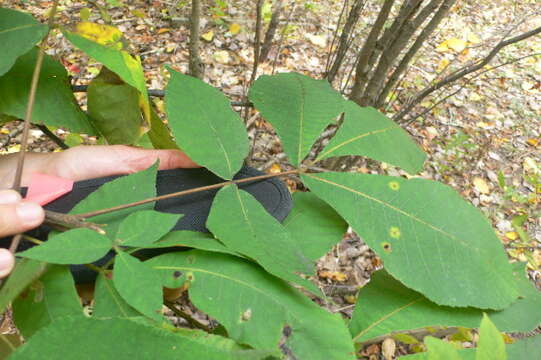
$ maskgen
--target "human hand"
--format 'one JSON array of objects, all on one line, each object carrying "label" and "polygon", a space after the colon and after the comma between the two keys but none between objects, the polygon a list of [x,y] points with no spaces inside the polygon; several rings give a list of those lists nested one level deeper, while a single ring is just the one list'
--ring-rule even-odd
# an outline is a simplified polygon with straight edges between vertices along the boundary
[{"label": "human hand", "polygon": [[[18,192],[11,190],[0,190],[0,238],[24,232],[40,225],[44,219],[44,211],[39,205],[29,202],[24,202]],[[11,271],[15,263],[14,257],[9,250],[0,247],[0,278],[6,277]]]},{"label": "human hand", "polygon": [[[28,186],[31,174],[37,172],[57,176],[74,181],[78,181],[105,176],[131,174],[148,168],[158,159],[160,160],[159,169],[190,168],[199,167],[180,150],[162,150],[144,149],[121,145],[109,145],[107,146],[77,146],[61,152],[53,153],[27,153],[25,161],[25,166],[22,177],[22,186]],[[16,167],[17,153],[0,157],[0,188],[9,188],[12,184]]]}]

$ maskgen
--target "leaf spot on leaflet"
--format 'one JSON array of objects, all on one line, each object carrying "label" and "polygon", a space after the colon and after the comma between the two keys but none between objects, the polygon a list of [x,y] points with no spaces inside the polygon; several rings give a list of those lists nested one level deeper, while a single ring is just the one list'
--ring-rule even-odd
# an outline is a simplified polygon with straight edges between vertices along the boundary
[{"label": "leaf spot on leaflet", "polygon": [[392,248],[390,243],[388,242],[382,242],[381,244],[383,249],[386,253],[390,253],[392,252]]},{"label": "leaf spot on leaflet", "polygon": [[396,181],[392,181],[388,183],[388,185],[391,190],[398,191],[400,187],[400,184]]},{"label": "leaf spot on leaflet", "polygon": [[252,316],[252,312],[251,308],[249,308],[241,314],[240,322],[245,322],[250,320]]},{"label": "leaf spot on leaflet", "polygon": [[180,277],[182,274],[182,272],[180,271],[175,271],[173,274],[173,276],[175,279]]},{"label": "leaf spot on leaflet", "polygon": [[397,227],[394,226],[389,229],[389,235],[393,238],[397,239],[400,238],[401,234],[400,229]]}]

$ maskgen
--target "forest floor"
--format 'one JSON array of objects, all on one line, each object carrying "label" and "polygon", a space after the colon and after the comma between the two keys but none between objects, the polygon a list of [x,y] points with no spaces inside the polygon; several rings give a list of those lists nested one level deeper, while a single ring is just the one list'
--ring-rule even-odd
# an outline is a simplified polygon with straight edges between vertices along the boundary
[{"label": "forest floor", "polygon": [[[469,82],[463,89],[405,127],[429,155],[421,177],[439,180],[451,186],[480,209],[491,221],[512,260],[528,262],[529,276],[541,289],[541,40],[537,36],[505,48],[490,65],[494,68]],[[488,46],[493,45],[515,24],[520,23],[513,34],[541,25],[541,14],[535,15],[536,1],[459,1],[436,33],[423,48],[385,110],[390,114],[398,109],[402,101],[441,75],[485,54]],[[187,1],[141,1],[126,1],[130,6],[105,7],[112,23],[124,32],[134,52],[141,56],[146,73],[148,88],[163,89],[167,82],[165,63],[182,72],[188,70],[189,6],[183,6]],[[208,1],[202,28],[201,58],[205,65],[204,80],[221,89],[232,100],[243,100],[252,71],[255,16],[253,2],[243,0],[222,2]],[[267,61],[259,64],[258,75],[276,72],[298,71],[319,79],[323,76],[342,1],[322,0],[318,1],[287,1],[280,28]],[[371,273],[382,263],[354,233],[348,233],[340,244],[318,262],[319,282],[327,295],[335,301],[329,305],[331,310],[351,314],[356,288],[366,283]],[[266,172],[277,172],[287,168],[287,161],[272,129],[251,109],[248,115],[251,137],[255,136],[252,164]],[[77,86],[86,84],[99,72],[99,66],[74,49],[59,35],[50,41],[51,55],[61,58]],[[61,24],[69,26],[88,16],[91,21],[100,21],[104,16],[95,8],[86,8],[83,1],[62,1]],[[0,152],[5,153],[19,151],[17,125],[9,124],[0,129]],[[30,11],[39,18],[43,18],[52,1],[9,1],[9,6]],[[364,162],[349,171],[395,175],[403,175],[402,171],[386,164]],[[361,17],[368,20],[358,25],[352,49],[359,47],[370,23],[377,14],[378,6],[366,6]],[[35,151],[53,151],[58,148],[37,129],[32,129],[31,148]],[[334,86],[348,92],[351,81],[348,77],[354,58],[349,57]],[[429,108],[448,94],[458,89],[458,85],[423,101],[417,111]],[[377,359],[381,349],[377,343],[365,350],[366,359]],[[535,53],[539,54],[496,68],[500,64]],[[153,98],[157,108],[163,110],[163,99]],[[270,8],[264,6],[264,17],[268,22]],[[56,134],[65,139],[69,135],[59,129]],[[296,189],[295,181],[287,181],[291,191]],[[401,346],[396,355],[406,352],[408,348]],[[93,143],[92,139],[85,138],[84,143]],[[84,93],[79,98],[84,103]]]}]

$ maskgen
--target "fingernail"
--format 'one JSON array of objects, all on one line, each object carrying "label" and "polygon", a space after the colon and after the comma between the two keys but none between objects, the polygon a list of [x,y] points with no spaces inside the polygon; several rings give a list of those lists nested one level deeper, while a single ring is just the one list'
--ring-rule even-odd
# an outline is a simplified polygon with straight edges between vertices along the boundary
[{"label": "fingernail", "polygon": [[21,200],[21,196],[16,191],[12,190],[0,190],[0,204],[13,204],[18,202]]},{"label": "fingernail", "polygon": [[43,209],[38,205],[34,203],[28,202],[23,202],[17,205],[16,211],[19,218],[25,225],[29,226],[33,226],[38,225],[42,221],[43,217]]},{"label": "fingernail", "polygon": [[12,254],[6,249],[0,249],[0,278],[2,278],[8,275],[11,271],[14,265],[14,258]]}]

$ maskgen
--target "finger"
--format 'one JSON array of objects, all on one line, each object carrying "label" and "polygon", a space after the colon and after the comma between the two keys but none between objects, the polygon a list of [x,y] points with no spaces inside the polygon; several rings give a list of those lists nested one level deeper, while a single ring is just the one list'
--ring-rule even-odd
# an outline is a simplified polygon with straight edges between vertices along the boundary
[{"label": "finger", "polygon": [[3,237],[27,231],[40,225],[43,221],[45,216],[44,211],[40,206],[34,203],[21,201],[21,202],[13,204],[0,204],[0,237]]},{"label": "finger", "polygon": [[128,174],[143,170],[149,167],[159,159],[160,161],[160,169],[187,168],[199,167],[189,157],[179,150],[161,150],[143,149],[120,145],[113,145],[111,146],[78,146],[61,153],[55,164],[56,174],[65,178],[77,181],[106,176]]},{"label": "finger", "polygon": [[12,270],[14,266],[15,262],[14,256],[11,254],[9,250],[2,248],[0,248],[0,278],[3,278],[7,276]]}]

